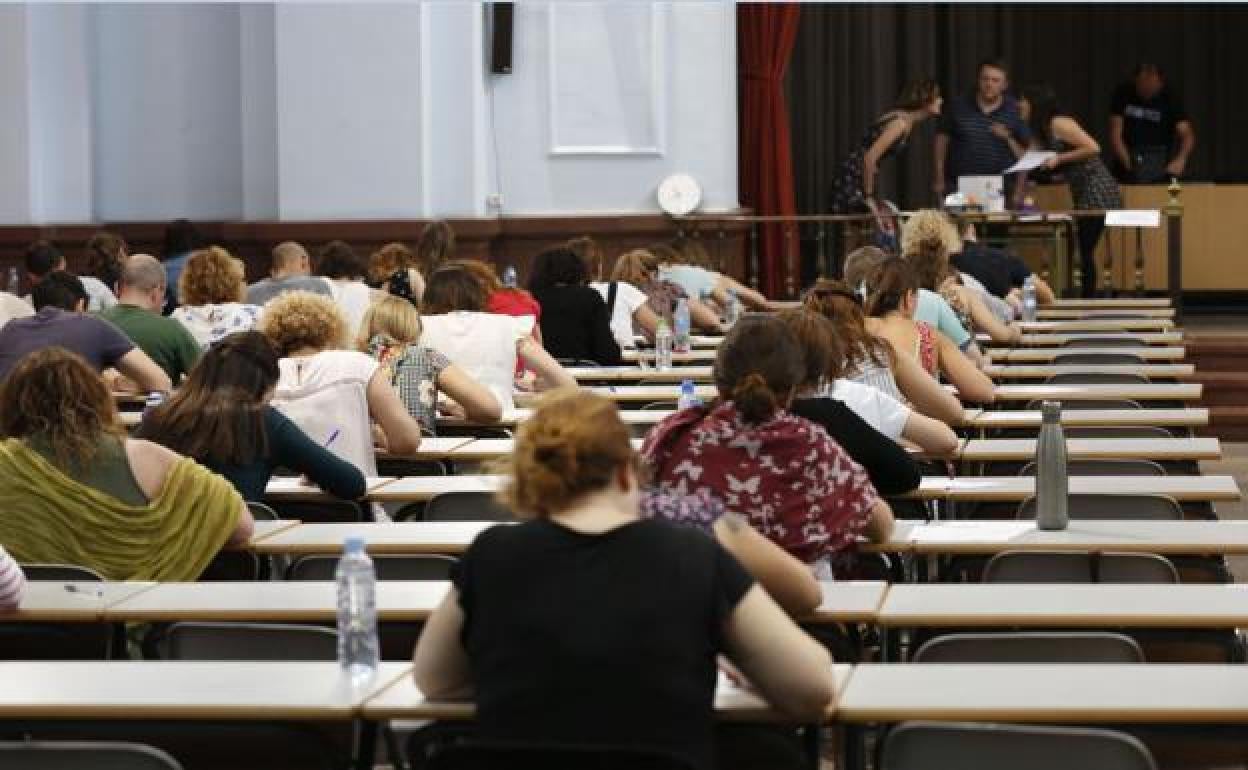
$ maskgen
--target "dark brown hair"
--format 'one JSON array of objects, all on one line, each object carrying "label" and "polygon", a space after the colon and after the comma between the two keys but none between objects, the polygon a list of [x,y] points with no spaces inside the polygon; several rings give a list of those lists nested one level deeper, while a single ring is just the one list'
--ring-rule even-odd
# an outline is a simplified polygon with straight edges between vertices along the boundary
[{"label": "dark brown hair", "polygon": [[835,337],[843,344],[845,351],[844,372],[859,372],[867,362],[877,366],[892,368],[892,351],[887,341],[867,331],[862,298],[842,282],[828,279],[819,279],[805,296],[804,307],[828,319],[833,327]]},{"label": "dark brown hair", "polygon": [[415,266],[416,260],[414,252],[404,244],[399,242],[391,242],[382,246],[369,256],[369,280],[374,284],[379,285],[387,281],[397,272],[411,268]]},{"label": "dark brown hair", "polygon": [[469,311],[484,312],[488,296],[480,279],[463,265],[449,264],[435,270],[428,277],[425,291],[422,301],[422,311],[427,315],[437,315],[457,311]]},{"label": "dark brown hair", "polygon": [[126,241],[120,236],[107,231],[98,231],[88,240],[85,249],[86,255],[87,274],[94,276],[110,288],[114,288],[121,274],[123,261],[129,251]]},{"label": "dark brown hair", "polygon": [[816,387],[826,381],[830,382],[841,377],[844,372],[845,357],[844,342],[837,337],[833,324],[820,314],[804,308],[781,311],[777,316],[794,334],[801,348],[805,374],[798,386],[804,388]]},{"label": "dark brown hair", "polygon": [[589,280],[596,281],[602,280],[605,273],[605,255],[601,247],[591,236],[586,235],[568,240],[564,246],[581,258],[585,265],[589,276]]},{"label": "dark brown hair", "polygon": [[868,315],[878,317],[901,308],[907,296],[917,291],[919,287],[912,268],[906,260],[899,257],[890,257],[879,264],[866,278],[868,294],[864,309]]},{"label": "dark brown hair", "polygon": [[368,271],[367,261],[362,257],[348,244],[340,240],[334,240],[324,245],[318,253],[316,265],[317,273],[322,276],[333,279],[362,280],[366,278]]},{"label": "dark brown hair", "polygon": [[0,386],[0,435],[4,438],[35,439],[50,449],[57,465],[63,469],[83,469],[95,456],[102,436],[110,435],[122,439],[126,434],[119,422],[113,397],[100,376],[82,357],[62,347],[54,346],[34,351],[21,358]]},{"label": "dark brown hair", "polygon": [[794,333],[784,322],[772,315],[757,314],[745,316],[734,325],[719,347],[713,369],[715,384],[722,399],[732,401],[746,421],[752,423],[764,422],[783,409],[795,390],[803,381],[805,366],[802,350]]},{"label": "dark brown hair", "polygon": [[454,256],[455,248],[455,233],[449,223],[444,220],[435,220],[428,223],[423,229],[416,245],[415,252],[419,267],[426,275],[439,267],[447,260]]},{"label": "dark brown hair", "polygon": [[245,465],[267,458],[269,449],[264,417],[268,407],[264,397],[276,384],[279,378],[278,353],[271,341],[261,332],[247,331],[229,335],[205,351],[185,382],[166,402],[151,410],[138,434],[199,461],[222,465]]},{"label": "dark brown hair", "polygon": [[910,264],[918,286],[936,292],[949,274],[949,252],[943,238],[939,237],[925,237],[911,245],[911,249],[903,256]]},{"label": "dark brown hair", "polygon": [[924,77],[908,82],[902,89],[894,103],[894,110],[917,110],[927,106],[940,96],[940,88],[937,82],[931,78]]}]

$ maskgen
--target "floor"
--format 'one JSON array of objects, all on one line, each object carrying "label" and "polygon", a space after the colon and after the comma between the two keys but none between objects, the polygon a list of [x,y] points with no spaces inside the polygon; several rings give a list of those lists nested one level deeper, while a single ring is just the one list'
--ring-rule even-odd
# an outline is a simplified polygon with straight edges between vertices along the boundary
[{"label": "floor", "polygon": [[[1234,477],[1241,491],[1248,492],[1248,443],[1231,443],[1223,442],[1222,447],[1223,459],[1216,461],[1201,461],[1202,473],[1209,475],[1230,475]],[[1223,519],[1248,519],[1248,501],[1242,500],[1234,503],[1218,503],[1216,507],[1219,517]],[[1248,582],[1248,556],[1228,558],[1237,582]]]}]

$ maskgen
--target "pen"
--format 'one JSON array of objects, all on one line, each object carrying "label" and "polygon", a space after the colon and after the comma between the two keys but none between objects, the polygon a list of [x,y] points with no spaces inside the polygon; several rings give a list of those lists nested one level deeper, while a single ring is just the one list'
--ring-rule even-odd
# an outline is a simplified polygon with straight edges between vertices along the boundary
[{"label": "pen", "polygon": [[74,584],[67,584],[63,586],[68,593],[80,594],[97,598],[103,598],[103,588],[88,589]]},{"label": "pen", "polygon": [[335,429],[329,437],[325,444],[325,448],[329,448],[338,437],[340,434],[340,429]]}]

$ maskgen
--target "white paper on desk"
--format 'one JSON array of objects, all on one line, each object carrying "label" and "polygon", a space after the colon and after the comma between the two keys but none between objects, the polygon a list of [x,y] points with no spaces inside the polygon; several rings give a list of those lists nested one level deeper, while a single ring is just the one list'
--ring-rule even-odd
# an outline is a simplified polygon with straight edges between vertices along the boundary
[{"label": "white paper on desk", "polygon": [[1035,530],[1035,523],[1031,521],[950,521],[937,524],[918,525],[911,530],[914,542],[920,543],[1003,542],[1015,539]]},{"label": "white paper on desk", "polygon": [[1050,159],[1056,157],[1057,153],[1050,151],[1033,151],[1029,150],[1013,165],[1006,169],[1003,173],[1008,174],[1033,170],[1042,166]]},{"label": "white paper on desk", "polygon": [[1146,209],[1142,210],[1110,210],[1105,213],[1105,226],[1110,227],[1139,227],[1156,228],[1160,226],[1160,211],[1156,209]]}]

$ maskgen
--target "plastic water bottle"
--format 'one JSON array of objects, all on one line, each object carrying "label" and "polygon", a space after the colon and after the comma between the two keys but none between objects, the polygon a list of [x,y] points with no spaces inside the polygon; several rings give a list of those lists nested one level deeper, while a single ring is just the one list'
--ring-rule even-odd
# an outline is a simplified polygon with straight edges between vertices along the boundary
[{"label": "plastic water bottle", "polygon": [[375,604],[375,573],[372,561],[366,552],[363,538],[349,536],[344,543],[344,552],[336,570],[337,598],[338,658],[341,667],[353,685],[365,684],[375,676],[379,662],[379,643]]},{"label": "plastic water bottle", "polygon": [[1037,301],[1036,280],[1034,274],[1027,276],[1024,282],[1022,290],[1023,298],[1023,305],[1022,320],[1028,322],[1033,322],[1037,320]]},{"label": "plastic water bottle", "polygon": [[1065,530],[1069,524],[1068,505],[1068,483],[1066,443],[1061,423],[1061,406],[1060,402],[1046,401],[1042,403],[1042,423],[1037,442],[1036,515],[1037,528],[1041,530]]},{"label": "plastic water bottle", "polygon": [[677,302],[673,312],[674,340],[673,350],[684,353],[691,351],[691,319],[688,301],[682,297]]},{"label": "plastic water bottle", "polygon": [[502,276],[502,282],[505,287],[513,289],[517,287],[518,283],[518,278],[516,269],[512,265],[508,265],[504,270]]},{"label": "plastic water bottle", "polygon": [[736,323],[740,316],[740,307],[738,299],[734,289],[729,288],[726,292],[727,298],[724,310],[724,326],[731,327]]},{"label": "plastic water bottle", "polygon": [[20,296],[21,290],[21,286],[19,274],[16,267],[9,267],[6,288],[7,292],[16,296]]},{"label": "plastic water bottle", "polygon": [[682,410],[694,407],[700,406],[701,402],[696,393],[696,389],[693,381],[689,379],[684,379],[681,384],[678,402],[678,409]]},{"label": "plastic water bottle", "polygon": [[149,414],[153,409],[161,405],[165,398],[165,394],[159,391],[152,391],[147,394],[143,411],[144,416]]},{"label": "plastic water bottle", "polygon": [[671,331],[667,324],[665,319],[659,319],[655,337],[656,361],[656,370],[666,370],[671,368],[673,363],[672,356],[673,339]]}]

